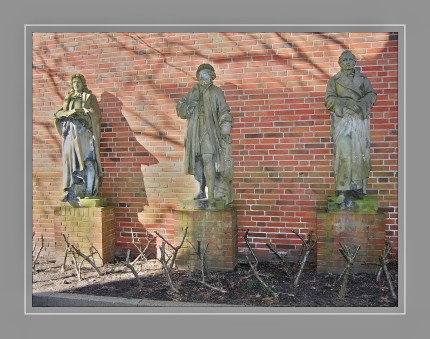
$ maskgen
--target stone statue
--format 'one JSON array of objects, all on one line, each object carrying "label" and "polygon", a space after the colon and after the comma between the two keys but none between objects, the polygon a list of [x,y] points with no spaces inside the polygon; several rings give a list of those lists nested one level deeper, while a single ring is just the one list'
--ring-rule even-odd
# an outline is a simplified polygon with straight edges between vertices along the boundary
[{"label": "stone statue", "polygon": [[64,193],[62,199],[63,202],[68,202],[73,205],[77,205],[77,199],[81,197],[92,197],[96,196],[102,179],[102,171],[99,152],[100,148],[100,138],[101,116],[99,106],[96,98],[88,88],[84,76],[80,74],[74,74],[71,78],[71,90],[66,96],[62,106],[58,111],[54,113],[56,129],[63,139],[62,148],[63,178],[63,185]]},{"label": "stone statue", "polygon": [[229,106],[227,105],[222,89],[212,84],[216,76],[214,68],[209,64],[203,64],[198,67],[196,74],[198,84],[193,87],[186,97],[179,101],[176,108],[178,116],[183,119],[187,119],[187,131],[185,143],[184,170],[186,174],[194,175],[200,186],[198,193],[194,200],[208,199],[209,207],[215,207],[217,201],[223,201],[226,205],[232,202],[232,188],[233,164],[230,132],[232,125],[232,117]]},{"label": "stone statue", "polygon": [[369,117],[370,111],[376,99],[376,94],[369,80],[355,68],[356,62],[356,57],[351,51],[347,50],[340,55],[338,62],[342,70],[328,80],[325,101],[325,105],[331,111],[332,129],[332,136],[334,143],[334,160],[333,164],[336,195],[336,203],[342,207],[349,209],[354,207],[354,200],[364,198],[371,167],[370,160],[370,128]]}]

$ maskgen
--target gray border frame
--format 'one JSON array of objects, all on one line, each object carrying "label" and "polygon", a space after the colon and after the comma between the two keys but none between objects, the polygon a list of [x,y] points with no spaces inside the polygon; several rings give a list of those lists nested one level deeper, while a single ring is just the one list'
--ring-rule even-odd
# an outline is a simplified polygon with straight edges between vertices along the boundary
[{"label": "gray border frame", "polygon": [[[262,24],[250,25],[187,25],[116,25],[25,25],[25,76],[25,92],[24,97],[25,103],[25,159],[24,163],[26,171],[25,180],[25,247],[24,251],[25,259],[25,314],[168,314],[207,315],[232,314],[252,314],[256,315],[269,314],[296,315],[341,315],[345,314],[360,315],[406,314],[406,241],[405,186],[406,170],[405,165],[406,115],[406,89],[405,85],[406,71],[406,25],[400,25],[266,25]],[[31,182],[32,164],[31,141],[32,122],[30,118],[32,110],[31,74],[32,53],[32,34],[38,32],[130,32],[216,32],[220,31],[235,32],[379,32],[398,32],[399,36],[399,99],[398,104],[399,114],[399,184],[399,203],[398,216],[399,232],[399,306],[395,308],[339,308],[329,307],[325,308],[259,307],[238,308],[234,307],[176,307],[172,310],[168,310],[164,307],[136,308],[125,307],[61,308],[56,307],[38,308],[31,306],[31,263],[31,235],[32,216],[31,205]]]},{"label": "gray border frame", "polygon": [[[75,7],[67,0],[15,0],[2,3],[0,30],[2,38],[1,68],[4,81],[0,83],[3,121],[0,125],[3,163],[0,169],[2,184],[1,204],[2,232],[0,239],[2,258],[8,273],[3,275],[0,292],[2,296],[2,333],[10,337],[22,336],[52,338],[76,338],[76,332],[66,330],[75,323],[86,336],[98,338],[155,336],[162,337],[185,335],[190,338],[237,338],[292,337],[329,336],[333,338],[403,338],[428,335],[428,284],[429,278],[427,257],[423,255],[430,236],[428,224],[428,173],[427,138],[430,121],[427,113],[428,101],[428,61],[423,59],[429,55],[428,32],[428,4],[422,1],[328,0],[253,0],[241,1],[219,0],[215,3],[209,0],[101,0],[74,0]],[[246,315],[204,316],[161,315],[108,317],[102,316],[30,316],[24,314],[23,226],[24,170],[24,103],[22,94],[24,87],[24,24],[54,24],[74,23],[81,24],[136,24],[184,23],[203,24],[207,23],[230,24],[265,24],[269,23],[292,24],[405,24],[407,28],[407,74],[405,78],[408,118],[404,128],[409,133],[405,142],[405,197],[407,212],[404,217],[408,223],[407,247],[407,315],[365,316],[344,315],[336,317],[321,315],[288,316],[271,314],[267,316],[250,317]]]}]

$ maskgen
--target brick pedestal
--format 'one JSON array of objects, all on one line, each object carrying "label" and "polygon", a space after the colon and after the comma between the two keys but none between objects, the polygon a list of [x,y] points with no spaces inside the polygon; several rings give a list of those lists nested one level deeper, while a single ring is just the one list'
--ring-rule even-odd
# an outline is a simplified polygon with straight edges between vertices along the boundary
[{"label": "brick pedestal", "polygon": [[371,265],[363,265],[363,263],[378,263],[381,254],[385,246],[386,231],[385,214],[381,212],[371,213],[373,214],[344,212],[328,212],[324,210],[317,211],[317,225],[316,230],[318,238],[317,247],[317,271],[320,273],[330,273],[339,274],[344,270],[346,263],[345,259],[339,251],[340,246],[339,242],[350,247],[353,251],[358,244],[360,248],[354,263],[353,268],[353,273],[366,272],[375,272],[375,266]]},{"label": "brick pedestal", "polygon": [[[81,207],[62,206],[54,208],[55,220],[54,218],[55,246],[56,263],[63,264],[66,244],[62,235],[63,233],[69,236],[69,242],[77,247],[86,255],[90,254],[90,247],[94,246],[101,256],[94,255],[95,263],[100,266],[112,260],[114,256],[114,248],[115,242],[113,226],[114,216],[114,207]],[[68,254],[69,259],[68,263],[72,263]]]},{"label": "brick pedestal", "polygon": [[[237,218],[235,209],[215,210],[216,211],[202,210],[192,210],[178,209],[174,211],[175,219],[175,246],[179,246],[186,228],[188,226],[187,239],[197,249],[198,240],[201,244],[202,251],[206,250],[206,245],[209,244],[205,257],[208,269],[212,271],[229,271],[233,270],[237,259]],[[194,250],[186,240],[183,247],[178,254],[176,264],[178,268],[195,270],[200,268],[200,264],[199,259]]]}]

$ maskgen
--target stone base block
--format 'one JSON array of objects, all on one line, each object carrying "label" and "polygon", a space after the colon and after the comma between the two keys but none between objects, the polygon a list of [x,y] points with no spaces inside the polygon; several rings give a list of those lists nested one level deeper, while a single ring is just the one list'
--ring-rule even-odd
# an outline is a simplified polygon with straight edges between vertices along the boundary
[{"label": "stone base block", "polygon": [[[94,254],[95,263],[100,266],[112,260],[114,256],[114,247],[115,243],[114,230],[114,207],[81,207],[77,208],[63,205],[54,209],[55,252],[56,260],[57,264],[62,264],[64,259],[66,244],[62,234],[68,236],[69,243],[79,248],[84,254],[89,255],[91,252],[91,245],[97,250],[98,254]],[[69,254],[68,256],[68,264],[72,264]]]},{"label": "stone base block", "polygon": [[385,214],[381,212],[368,214],[364,213],[338,212],[328,212],[325,210],[317,211],[317,223],[316,232],[318,237],[317,248],[317,271],[320,273],[329,273],[340,274],[344,270],[346,263],[345,259],[339,251],[340,243],[350,247],[353,251],[355,245],[360,247],[353,266],[353,273],[368,272],[375,272],[375,265],[366,265],[366,263],[379,263],[379,258],[385,246],[386,232]]},{"label": "stone base block", "polygon": [[[175,221],[175,246],[178,246],[182,240],[186,228],[188,227],[186,240],[178,255],[176,262],[177,267],[181,269],[194,270],[200,269],[200,262],[198,257],[195,253],[198,247],[198,241],[203,252],[208,244],[205,257],[208,270],[213,271],[230,271],[234,269],[237,261],[237,217],[236,210],[233,208],[222,210],[190,210],[178,209],[174,211]],[[194,248],[187,242],[189,241],[194,247]]]},{"label": "stone base block", "polygon": [[85,197],[81,198],[78,198],[80,208],[81,207],[103,207],[107,206],[107,199],[103,197]]},{"label": "stone base block", "polygon": [[[354,207],[352,212],[355,213],[373,214],[378,212],[378,201],[374,198],[366,195],[363,199],[360,199],[354,200]],[[336,203],[337,196],[332,196],[328,198],[328,211],[333,212],[342,212],[345,211],[341,209],[340,205]]]}]

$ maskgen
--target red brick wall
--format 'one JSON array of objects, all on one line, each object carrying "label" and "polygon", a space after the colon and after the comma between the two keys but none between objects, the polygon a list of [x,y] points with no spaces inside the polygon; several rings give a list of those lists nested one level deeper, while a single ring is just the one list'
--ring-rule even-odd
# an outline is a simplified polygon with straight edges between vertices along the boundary
[{"label": "red brick wall", "polygon": [[55,130],[52,113],[59,108],[68,89],[70,76],[78,71],[85,75],[89,87],[97,97],[102,111],[101,159],[104,170],[104,180],[101,192],[115,208],[115,226],[116,248],[119,253],[131,247],[131,231],[143,235],[157,230],[173,242],[173,210],[179,200],[195,194],[195,179],[183,174],[182,157],[186,122],[177,117],[175,107],[178,100],[185,95],[195,83],[195,72],[198,65],[205,62],[213,63],[217,74],[216,84],[223,89],[233,114],[234,202],[238,214],[239,254],[248,252],[242,236],[249,229],[249,238],[259,255],[269,254],[266,243],[270,241],[281,252],[297,249],[301,242],[291,231],[296,230],[303,234],[315,228],[317,208],[326,207],[326,197],[334,194],[334,183],[331,165],[332,157],[332,143],[330,135],[330,115],[323,105],[327,79],[339,71],[337,60],[343,49],[350,48],[358,58],[357,66],[368,76],[379,96],[371,114],[371,152],[373,168],[369,184],[369,194],[376,198],[387,217],[388,234],[396,247],[398,231],[398,42],[396,33],[367,33],[34,33],[33,41],[33,231],[44,234],[48,254],[54,250],[53,210],[61,196],[61,139]]}]

